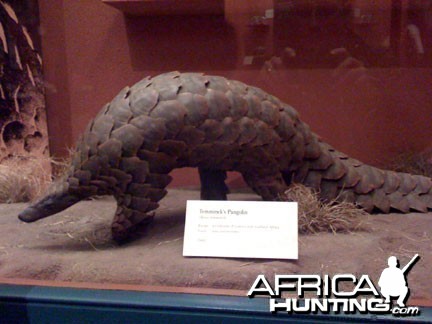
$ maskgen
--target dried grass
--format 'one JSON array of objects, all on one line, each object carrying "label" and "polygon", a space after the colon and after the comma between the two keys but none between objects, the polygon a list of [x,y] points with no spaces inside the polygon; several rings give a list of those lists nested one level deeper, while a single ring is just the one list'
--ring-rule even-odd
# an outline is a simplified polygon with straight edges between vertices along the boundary
[{"label": "dried grass", "polygon": [[43,194],[47,190],[48,186],[52,183],[52,179],[50,167],[52,165],[57,165],[62,169],[64,169],[63,164],[67,162],[53,160],[48,158],[39,158],[31,157],[15,156],[4,160],[0,166],[0,203],[14,203],[31,201]]},{"label": "dried grass", "polygon": [[333,201],[329,203],[324,203],[319,200],[318,194],[301,184],[293,184],[285,193],[284,200],[286,200],[298,202],[299,208],[299,232],[303,234],[308,234],[322,232],[345,233],[368,229],[366,222],[368,215],[365,211],[357,207],[355,204],[347,202],[339,202]]},{"label": "dried grass", "polygon": [[418,153],[406,152],[398,155],[395,159],[389,166],[388,169],[393,170],[399,172],[403,172],[413,174],[421,175],[429,177],[432,177],[432,153],[430,152]]}]

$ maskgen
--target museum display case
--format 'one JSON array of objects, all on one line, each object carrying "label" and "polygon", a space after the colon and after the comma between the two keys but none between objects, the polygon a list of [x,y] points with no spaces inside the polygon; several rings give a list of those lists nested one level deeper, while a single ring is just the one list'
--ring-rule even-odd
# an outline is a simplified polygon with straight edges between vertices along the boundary
[{"label": "museum display case", "polygon": [[[84,317],[105,322],[177,319],[190,322],[251,321],[359,321],[394,320],[431,321],[432,285],[430,281],[432,212],[432,24],[432,2],[424,0],[257,0],[156,0],[0,1],[0,245],[0,311],[7,322],[74,321]],[[286,218],[277,219],[269,205],[252,205],[252,201],[299,202]],[[243,201],[244,207],[212,207],[206,202],[194,212],[188,202],[200,200]],[[183,245],[191,242],[191,213],[200,215],[191,250]],[[210,251],[200,251],[200,242],[215,239]],[[384,273],[399,273],[386,281]]]}]

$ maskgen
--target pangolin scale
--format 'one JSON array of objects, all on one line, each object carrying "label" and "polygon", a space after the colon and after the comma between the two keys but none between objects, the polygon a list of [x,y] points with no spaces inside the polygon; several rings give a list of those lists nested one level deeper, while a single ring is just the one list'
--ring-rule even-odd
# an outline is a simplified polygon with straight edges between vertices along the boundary
[{"label": "pangolin scale", "polygon": [[56,184],[54,190],[22,212],[19,217],[22,221],[31,222],[56,213],[83,199],[96,195],[113,195],[118,204],[112,226],[113,239],[120,241],[126,239],[138,225],[146,224],[152,217],[150,212],[158,207],[158,202],[167,194],[165,189],[171,180],[170,170],[187,166],[198,167],[202,186],[201,199],[225,199],[228,190],[225,185],[226,171],[237,171],[241,173],[246,183],[265,200],[278,200],[291,183],[301,183],[316,190],[324,201],[334,200],[353,202],[369,212],[376,211],[384,213],[395,211],[406,213],[410,211],[426,212],[432,208],[432,180],[426,177],[382,170],[366,165],[339,152],[324,142],[301,121],[296,110],[261,89],[221,77],[192,73],[171,72],[151,78],[145,78],[133,86],[124,88],[111,102],[107,104],[89,124],[79,141],[67,176]]}]

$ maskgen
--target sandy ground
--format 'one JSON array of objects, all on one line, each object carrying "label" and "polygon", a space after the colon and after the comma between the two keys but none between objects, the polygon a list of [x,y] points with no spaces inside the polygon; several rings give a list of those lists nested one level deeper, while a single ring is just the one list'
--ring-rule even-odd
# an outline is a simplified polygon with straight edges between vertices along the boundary
[{"label": "sandy ground", "polygon": [[[370,224],[370,231],[345,234],[326,233],[300,236],[299,260],[294,261],[248,259],[200,258],[186,258],[182,256],[185,204],[186,199],[198,199],[198,192],[189,190],[171,190],[167,197],[163,200],[153,223],[143,232],[143,236],[121,247],[112,242],[110,236],[110,224],[115,208],[115,202],[108,198],[82,202],[57,215],[29,224],[20,222],[16,216],[27,204],[0,205],[0,277],[38,279],[62,281],[156,285],[187,287],[204,287],[248,290],[258,274],[265,274],[269,279],[275,274],[322,274],[351,273],[357,275],[368,274],[376,283],[383,269],[387,267],[387,257],[396,255],[403,266],[417,253],[422,257],[408,273],[408,281],[411,292],[411,298],[432,299],[431,267],[432,263],[432,213],[403,215],[397,214],[370,216],[367,220]],[[231,194],[229,199],[236,200],[257,199],[253,194]]]}]

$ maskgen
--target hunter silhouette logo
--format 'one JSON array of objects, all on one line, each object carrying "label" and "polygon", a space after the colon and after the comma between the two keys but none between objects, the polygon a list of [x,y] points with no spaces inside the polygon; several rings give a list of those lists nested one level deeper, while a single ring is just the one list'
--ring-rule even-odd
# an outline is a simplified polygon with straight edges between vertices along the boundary
[{"label": "hunter silhouette logo", "polygon": [[414,264],[419,259],[419,255],[417,253],[404,268],[400,269],[398,266],[398,259],[394,256],[390,256],[388,259],[388,268],[384,269],[379,280],[378,284],[381,289],[381,293],[385,299],[386,304],[391,302],[391,297],[398,297],[397,301],[398,307],[405,307],[405,299],[407,298],[409,291],[406,281],[405,277]]},{"label": "hunter silhouette logo", "polygon": [[[275,274],[273,287],[263,274],[257,276],[247,295],[252,298],[256,295],[264,295],[269,296],[269,310],[273,312],[284,311],[291,314],[296,313],[317,313],[342,312],[348,314],[358,312],[364,314],[370,313],[375,314],[392,314],[396,316],[413,316],[421,314],[419,307],[411,306],[405,306],[405,302],[409,295],[409,290],[406,278],[408,272],[420,257],[417,253],[401,270],[398,266],[398,259],[394,256],[390,256],[387,261],[388,265],[382,272],[377,287],[367,274],[357,276],[348,273],[344,274],[329,275],[305,274],[307,275],[289,274],[280,275]],[[300,298],[282,298],[282,293],[296,294]],[[392,306],[392,299],[397,298],[397,306]]]}]

